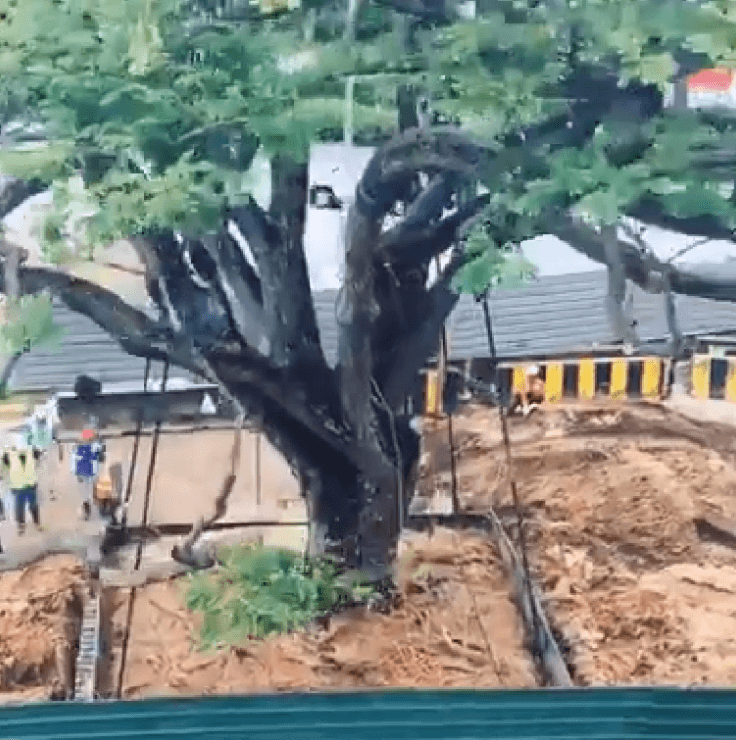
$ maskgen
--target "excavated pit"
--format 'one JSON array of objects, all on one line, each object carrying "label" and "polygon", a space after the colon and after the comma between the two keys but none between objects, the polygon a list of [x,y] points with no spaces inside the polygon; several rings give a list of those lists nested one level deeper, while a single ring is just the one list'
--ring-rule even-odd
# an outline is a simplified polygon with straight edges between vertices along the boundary
[{"label": "excavated pit", "polygon": [[[732,685],[736,680],[736,461],[733,428],[689,420],[656,404],[548,409],[527,419],[511,419],[514,467],[527,524],[530,558],[549,618],[579,685],[668,684]],[[531,687],[539,684],[506,575],[487,534],[439,528],[432,533],[407,532],[399,569],[400,604],[389,615],[357,609],[300,632],[207,653],[197,651],[198,617],[184,610],[182,578],[147,584],[137,590],[122,695],[129,698],[171,694],[187,696],[231,692],[403,686]],[[84,567],[75,557],[54,556],[0,576],[0,702],[69,697],[86,581]],[[510,500],[497,414],[490,408],[468,407],[454,418],[460,500],[469,512],[485,513],[491,503],[517,543],[515,512]],[[129,589],[106,588],[103,593],[103,626],[110,652],[100,670],[101,695],[114,696]],[[450,480],[446,426],[440,421],[428,423],[420,486],[425,499],[447,496]]]},{"label": "excavated pit", "polygon": [[[644,684],[731,685],[736,681],[736,522],[736,474],[732,427],[694,422],[653,403],[618,407],[561,408],[510,421],[515,474],[527,524],[531,564],[545,597],[547,611],[566,649],[576,682],[582,685]],[[505,513],[504,521],[516,542],[518,534],[510,502],[498,417],[492,410],[470,407],[455,418],[458,478],[461,502],[472,511],[482,512],[492,505]],[[447,434],[440,421],[427,431],[427,458],[420,483],[428,496],[447,491]]]},{"label": "excavated pit", "polygon": [[78,559],[71,556],[60,555],[44,558],[22,569],[0,573],[0,703],[9,703],[72,698],[74,686],[74,662],[79,640],[84,592],[88,587],[84,566]]}]

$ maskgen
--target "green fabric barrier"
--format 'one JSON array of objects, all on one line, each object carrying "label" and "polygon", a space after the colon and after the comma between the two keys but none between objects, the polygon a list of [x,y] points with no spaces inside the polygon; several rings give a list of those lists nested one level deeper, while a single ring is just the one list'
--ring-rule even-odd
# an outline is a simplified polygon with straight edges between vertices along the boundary
[{"label": "green fabric barrier", "polygon": [[0,738],[11,740],[93,740],[112,737],[116,740],[159,740],[241,738],[245,740],[425,740],[549,739],[582,740],[708,740],[736,738],[736,691],[701,689],[600,689],[461,691],[398,691],[212,697],[114,702],[33,704],[0,709]]}]

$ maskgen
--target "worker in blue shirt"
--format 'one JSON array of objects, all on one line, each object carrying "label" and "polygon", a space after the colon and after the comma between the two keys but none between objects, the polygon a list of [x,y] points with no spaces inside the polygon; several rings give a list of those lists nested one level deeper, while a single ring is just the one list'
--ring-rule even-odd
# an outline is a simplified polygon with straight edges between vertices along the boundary
[{"label": "worker in blue shirt", "polygon": [[81,442],[76,445],[72,459],[73,472],[82,486],[82,518],[88,520],[91,515],[95,481],[105,454],[104,445],[98,440],[95,431],[91,429],[84,429],[81,435]]}]

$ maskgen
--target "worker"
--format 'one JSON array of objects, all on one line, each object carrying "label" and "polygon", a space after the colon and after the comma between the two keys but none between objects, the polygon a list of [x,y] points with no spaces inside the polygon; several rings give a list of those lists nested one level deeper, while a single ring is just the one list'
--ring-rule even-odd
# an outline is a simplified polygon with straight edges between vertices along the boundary
[{"label": "worker", "polygon": [[540,370],[538,366],[532,365],[526,369],[524,377],[524,386],[514,392],[514,397],[508,411],[509,415],[520,409],[524,416],[528,416],[532,411],[538,408],[543,403],[545,396],[545,385],[542,379]]},{"label": "worker", "polygon": [[98,473],[100,464],[104,462],[104,446],[98,439],[95,431],[89,428],[82,430],[80,443],[76,445],[72,459],[73,472],[82,488],[82,519],[87,520],[91,517],[94,486]]},{"label": "worker", "polygon": [[25,510],[27,506],[38,531],[43,531],[40,521],[38,501],[38,462],[41,457],[41,451],[18,441],[2,454],[2,469],[13,498],[15,517],[19,535],[23,535],[25,531]]},{"label": "worker", "polygon": [[112,513],[115,504],[114,497],[114,487],[111,475],[105,467],[94,484],[94,494],[98,509],[104,517]]}]

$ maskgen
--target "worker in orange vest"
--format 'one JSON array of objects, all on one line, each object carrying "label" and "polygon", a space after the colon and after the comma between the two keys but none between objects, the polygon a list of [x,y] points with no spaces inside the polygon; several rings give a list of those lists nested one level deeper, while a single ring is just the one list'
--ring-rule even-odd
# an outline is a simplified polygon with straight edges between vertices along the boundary
[{"label": "worker in orange vest", "polygon": [[526,369],[524,379],[524,387],[515,391],[513,399],[508,411],[509,414],[513,414],[517,409],[521,409],[522,415],[527,416],[544,402],[545,396],[545,384],[541,376],[539,366],[533,365]]}]

